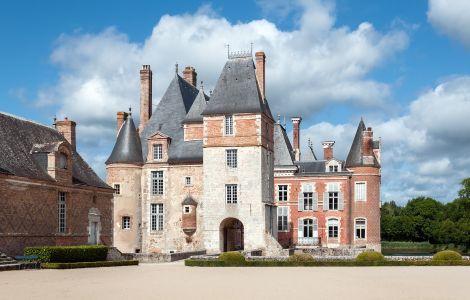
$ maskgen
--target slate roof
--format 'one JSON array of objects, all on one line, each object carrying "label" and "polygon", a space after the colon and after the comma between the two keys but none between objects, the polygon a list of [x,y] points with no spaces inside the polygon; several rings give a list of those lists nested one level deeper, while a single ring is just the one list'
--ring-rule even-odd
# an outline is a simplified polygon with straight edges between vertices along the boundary
[{"label": "slate roof", "polygon": [[176,74],[156,108],[152,116],[143,129],[140,135],[143,156],[145,162],[147,155],[147,142],[148,138],[159,132],[163,133],[171,138],[169,149],[169,162],[185,162],[202,161],[203,154],[202,141],[184,141],[184,133],[182,128],[182,124],[194,101],[199,92],[196,88],[188,83],[182,78]]},{"label": "slate roof", "polygon": [[208,101],[209,101],[209,97],[204,93],[203,89],[200,89],[198,94],[184,120],[185,123],[196,122],[203,122],[203,118],[202,113],[206,106]]},{"label": "slate roof", "polygon": [[[44,159],[47,159],[47,152],[54,149],[58,143],[64,142],[68,143],[66,139],[55,129],[33,122],[0,112],[0,172],[17,176],[54,182],[55,180],[48,175],[46,165]],[[73,182],[86,185],[103,188],[110,188],[106,183],[101,180],[77,152],[74,151],[72,157],[72,172]],[[31,153],[34,148],[36,153]]]},{"label": "slate roof", "polygon": [[143,163],[142,150],[139,137],[137,133],[135,125],[133,120],[132,115],[129,115],[121,127],[119,131],[117,139],[112,152],[110,156],[106,162],[106,164],[119,163],[135,163],[139,164]]},{"label": "slate roof", "polygon": [[367,129],[362,119],[360,121],[354,138],[349,152],[346,161],[345,166],[346,168],[350,167],[354,167],[368,165],[368,166],[381,167],[374,155],[373,160],[371,164],[366,164],[363,160],[362,148],[363,140],[363,132]]},{"label": "slate roof", "polygon": [[301,151],[301,155],[300,158],[301,162],[310,162],[318,160],[311,145],[306,145],[308,146],[305,146],[303,151]]},{"label": "slate roof", "polygon": [[326,163],[325,159],[320,161],[304,162],[295,162],[298,167],[299,172],[298,170],[299,175],[301,175],[305,173],[326,173],[325,168]]},{"label": "slate roof", "polygon": [[210,101],[204,110],[202,115],[219,114],[250,113],[266,113],[271,119],[272,117],[267,101],[262,101],[255,73],[255,66],[251,57],[239,58],[229,59],[226,63],[216,85]]},{"label": "slate roof", "polygon": [[192,197],[188,195],[188,197],[187,195],[183,201],[182,200],[182,205],[190,205],[197,206],[198,204]]},{"label": "slate roof", "polygon": [[281,124],[275,123],[274,126],[274,166],[287,166],[294,165],[294,159],[292,146],[284,128]]}]

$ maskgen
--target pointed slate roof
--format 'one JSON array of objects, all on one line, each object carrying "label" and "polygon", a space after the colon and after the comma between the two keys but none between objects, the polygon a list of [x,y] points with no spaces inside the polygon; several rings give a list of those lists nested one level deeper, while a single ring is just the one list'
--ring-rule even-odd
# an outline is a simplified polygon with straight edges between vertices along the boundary
[{"label": "pointed slate roof", "polygon": [[300,161],[303,162],[310,162],[318,160],[311,145],[307,145],[306,147],[305,145],[304,151],[301,152]]},{"label": "pointed slate roof", "polygon": [[294,165],[293,149],[289,139],[283,126],[279,123],[275,123],[274,126],[274,166],[287,166]]},{"label": "pointed slate roof", "polygon": [[202,141],[184,141],[184,133],[182,128],[182,124],[192,105],[199,91],[193,86],[188,83],[182,78],[176,74],[167,89],[148,122],[141,132],[140,137],[142,148],[142,153],[145,161],[147,154],[147,140],[157,132],[160,132],[170,137],[169,158],[169,162],[183,161],[187,162],[194,161],[202,161]]},{"label": "pointed slate roof", "polygon": [[[55,181],[47,172],[47,152],[55,150],[58,144],[68,143],[64,136],[55,129],[38,123],[0,112],[0,173],[54,182]],[[110,188],[106,183],[101,180],[91,168],[83,159],[78,152],[73,151],[72,156],[72,175],[73,183],[103,188]]]},{"label": "pointed slate roof", "polygon": [[209,101],[209,97],[206,95],[202,89],[200,89],[199,92],[184,120],[185,123],[198,122],[202,122],[203,118],[202,113],[206,106],[208,101]]},{"label": "pointed slate roof", "polygon": [[109,159],[105,162],[107,166],[108,165],[114,163],[135,163],[139,164],[143,163],[142,152],[140,141],[133,119],[131,115],[129,115],[126,120],[121,127],[114,147]]},{"label": "pointed slate roof", "polygon": [[202,115],[219,114],[248,113],[266,113],[271,119],[272,117],[266,101],[262,101],[261,95],[259,90],[255,72],[255,66],[251,57],[229,59],[226,63],[218,80],[210,101],[204,110]]},{"label": "pointed slate roof", "polygon": [[[363,132],[367,129],[362,119],[360,121],[354,138],[348,155],[346,161],[345,166],[346,168],[351,167],[364,166],[362,149],[363,139]],[[377,160],[374,155],[372,165],[376,167],[380,166]]]}]

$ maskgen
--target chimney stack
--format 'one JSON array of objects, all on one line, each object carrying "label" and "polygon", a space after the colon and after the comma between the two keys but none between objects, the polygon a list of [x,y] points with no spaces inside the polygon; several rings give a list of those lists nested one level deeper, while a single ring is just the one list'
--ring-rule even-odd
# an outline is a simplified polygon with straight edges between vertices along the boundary
[{"label": "chimney stack", "polygon": [[183,70],[183,77],[185,80],[187,82],[193,86],[196,87],[197,85],[197,74],[195,68],[188,66]]},{"label": "chimney stack", "polygon": [[322,143],[324,150],[324,160],[331,160],[333,157],[333,146],[335,143],[335,141],[324,141]]},{"label": "chimney stack", "polygon": [[149,65],[143,65],[140,71],[140,81],[141,85],[140,92],[140,122],[139,131],[141,132],[150,118],[152,114],[152,72]]},{"label": "chimney stack", "polygon": [[128,113],[126,112],[117,112],[117,133],[119,133],[120,129],[122,126],[124,122],[127,118],[128,117]]},{"label": "chimney stack", "polygon": [[302,118],[300,117],[294,117],[290,120],[292,120],[293,126],[293,147],[295,159],[296,161],[300,161],[300,124],[302,120]]},{"label": "chimney stack", "polygon": [[76,122],[69,120],[66,116],[63,121],[57,121],[55,126],[57,131],[62,134],[71,145],[73,150],[76,151]]},{"label": "chimney stack", "polygon": [[263,102],[264,102],[265,98],[265,64],[266,56],[264,52],[256,52],[255,56],[256,66],[256,75],[259,86],[260,91]]},{"label": "chimney stack", "polygon": [[373,132],[371,127],[368,127],[367,129],[363,131],[363,139],[362,150],[363,156],[372,156],[374,151],[373,150]]}]

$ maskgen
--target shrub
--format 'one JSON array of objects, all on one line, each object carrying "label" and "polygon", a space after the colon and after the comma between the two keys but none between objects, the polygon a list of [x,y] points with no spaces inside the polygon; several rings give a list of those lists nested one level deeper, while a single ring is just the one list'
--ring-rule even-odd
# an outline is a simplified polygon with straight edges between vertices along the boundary
[{"label": "shrub", "polygon": [[70,262],[84,262],[105,261],[107,256],[108,247],[100,245],[85,245],[81,246],[52,246],[32,247],[28,247],[24,249],[24,255],[29,256],[37,256],[39,261],[42,263],[55,262],[69,263]]},{"label": "shrub", "polygon": [[135,260],[131,260],[129,261],[106,261],[86,262],[64,263],[45,263],[41,264],[41,267],[47,269],[64,269],[85,268],[105,267],[120,266],[126,266],[137,265],[140,263],[139,262]]},{"label": "shrub", "polygon": [[245,260],[245,258],[243,254],[238,252],[225,252],[220,254],[218,259],[228,265],[240,265],[244,264]]},{"label": "shrub", "polygon": [[287,261],[297,264],[301,264],[307,262],[313,262],[314,260],[314,259],[310,254],[304,253],[300,253],[298,254],[293,254],[293,255],[289,257]]},{"label": "shrub", "polygon": [[462,257],[458,252],[450,250],[446,250],[436,253],[433,257],[433,261],[458,261],[462,260]]},{"label": "shrub", "polygon": [[382,253],[377,252],[373,251],[367,251],[359,254],[356,259],[357,262],[380,262],[385,261],[385,259]]}]

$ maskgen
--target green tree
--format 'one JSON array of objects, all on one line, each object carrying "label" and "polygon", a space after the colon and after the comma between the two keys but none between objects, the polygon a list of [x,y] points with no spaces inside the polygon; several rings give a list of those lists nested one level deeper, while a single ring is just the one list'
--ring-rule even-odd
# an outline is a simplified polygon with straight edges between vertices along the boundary
[{"label": "green tree", "polygon": [[470,178],[465,178],[467,179],[462,180],[461,184],[463,189],[459,190],[458,194],[460,198],[465,198],[470,199]]}]

